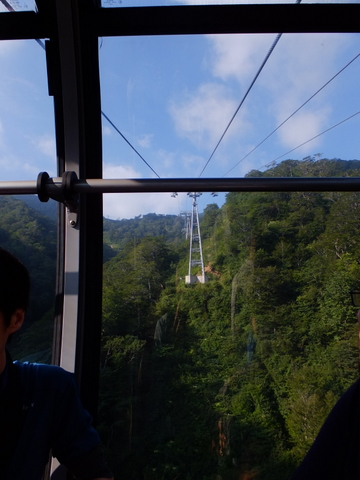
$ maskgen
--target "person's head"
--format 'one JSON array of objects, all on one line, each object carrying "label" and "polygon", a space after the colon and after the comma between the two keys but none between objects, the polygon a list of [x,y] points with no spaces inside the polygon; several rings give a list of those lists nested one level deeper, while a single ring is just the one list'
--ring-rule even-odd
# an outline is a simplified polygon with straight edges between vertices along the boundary
[{"label": "person's head", "polygon": [[15,257],[7,251],[0,247],[0,314],[3,316],[5,328],[9,326],[13,315],[19,310],[25,312],[28,305],[30,289],[30,279],[29,274],[25,266]]}]

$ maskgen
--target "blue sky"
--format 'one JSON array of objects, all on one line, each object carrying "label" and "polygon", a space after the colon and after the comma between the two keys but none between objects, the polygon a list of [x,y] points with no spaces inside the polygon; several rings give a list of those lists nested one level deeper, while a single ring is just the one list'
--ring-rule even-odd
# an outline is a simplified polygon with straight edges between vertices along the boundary
[{"label": "blue sky", "polygon": [[[158,174],[162,178],[183,177],[198,177],[277,35],[209,35],[197,36],[107,38],[99,39],[102,105],[103,110]],[[327,158],[360,159],[360,114],[289,154],[284,154],[360,110],[359,88],[360,56],[356,60],[263,144],[243,160],[241,159],[360,52],[360,34],[312,34],[308,35],[283,35],[219,147],[201,177],[241,177],[253,169],[263,169],[280,156],[277,162],[288,158],[299,159],[318,153]],[[35,41],[0,42],[0,180],[32,180],[41,170],[56,175],[54,136],[53,101],[48,95],[44,52]],[[123,195],[110,194],[104,197],[104,215],[111,218],[127,218],[152,212],[176,214],[191,207],[185,194],[174,199],[169,194]],[[103,144],[104,178],[154,178],[153,174],[103,117]],[[198,201],[200,210],[214,199],[205,193]]]}]

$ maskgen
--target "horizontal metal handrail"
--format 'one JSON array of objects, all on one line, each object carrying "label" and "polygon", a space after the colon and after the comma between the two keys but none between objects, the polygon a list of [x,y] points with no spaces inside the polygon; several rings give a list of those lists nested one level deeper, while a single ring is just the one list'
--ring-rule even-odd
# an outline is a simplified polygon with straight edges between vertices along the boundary
[{"label": "horizontal metal handrail", "polygon": [[[207,192],[228,192],[232,191],[245,192],[278,191],[284,192],[305,191],[321,192],[326,191],[360,191],[360,177],[337,178],[321,177],[308,177],[304,178],[290,177],[248,177],[244,178],[203,178],[199,179],[191,178],[143,179],[78,179],[71,184],[73,194],[112,193],[135,193],[188,192],[192,191]],[[0,186],[0,195],[38,194],[37,181],[1,181]],[[43,186],[46,193],[52,198],[58,198],[63,188],[62,176],[47,179]]]}]

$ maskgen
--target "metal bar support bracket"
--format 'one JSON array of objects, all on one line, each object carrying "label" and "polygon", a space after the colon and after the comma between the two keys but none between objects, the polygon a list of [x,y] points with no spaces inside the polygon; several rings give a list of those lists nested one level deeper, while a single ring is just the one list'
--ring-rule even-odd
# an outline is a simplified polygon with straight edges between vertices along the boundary
[{"label": "metal bar support bracket", "polygon": [[73,189],[73,185],[78,179],[77,174],[73,171],[65,171],[62,176],[62,181],[61,186],[54,194],[49,194],[46,188],[46,184],[50,177],[47,172],[40,172],[37,178],[37,193],[38,197],[41,202],[46,202],[51,198],[56,201],[64,204],[67,210],[67,215],[68,221],[71,227],[76,227],[78,221],[79,207],[79,194],[74,193]]}]

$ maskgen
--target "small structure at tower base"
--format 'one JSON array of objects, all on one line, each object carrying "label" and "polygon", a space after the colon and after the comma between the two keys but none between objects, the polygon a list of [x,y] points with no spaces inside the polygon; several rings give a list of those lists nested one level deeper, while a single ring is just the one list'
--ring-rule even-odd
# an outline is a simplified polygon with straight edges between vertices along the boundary
[{"label": "small structure at tower base", "polygon": [[186,276],[185,277],[185,284],[206,283],[207,281],[208,280],[206,275],[188,275]]}]

